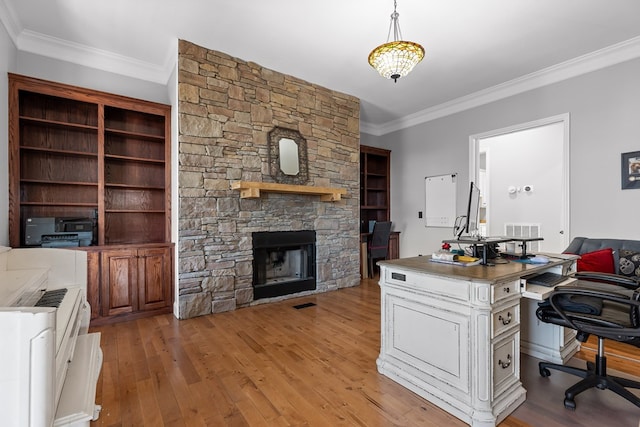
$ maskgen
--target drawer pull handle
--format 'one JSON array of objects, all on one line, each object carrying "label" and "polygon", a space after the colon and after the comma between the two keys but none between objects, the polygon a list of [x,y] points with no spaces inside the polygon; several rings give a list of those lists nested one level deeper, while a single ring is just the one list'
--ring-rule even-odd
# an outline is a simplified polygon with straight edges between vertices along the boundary
[{"label": "drawer pull handle", "polygon": [[392,272],[391,277],[392,279],[402,281],[406,281],[406,275],[404,274]]},{"label": "drawer pull handle", "polygon": [[502,325],[506,325],[510,324],[512,320],[512,316],[510,312],[508,312],[506,318],[503,318],[502,315],[499,315],[498,319],[502,322]]},{"label": "drawer pull handle", "polygon": [[504,369],[508,368],[511,364],[512,360],[510,355],[508,353],[507,358],[508,359],[504,362],[501,361],[503,360],[498,360],[498,362],[502,369]]},{"label": "drawer pull handle", "polygon": [[509,287],[505,287],[504,289],[503,287],[503,291],[506,293],[509,293],[510,292],[510,288]]}]

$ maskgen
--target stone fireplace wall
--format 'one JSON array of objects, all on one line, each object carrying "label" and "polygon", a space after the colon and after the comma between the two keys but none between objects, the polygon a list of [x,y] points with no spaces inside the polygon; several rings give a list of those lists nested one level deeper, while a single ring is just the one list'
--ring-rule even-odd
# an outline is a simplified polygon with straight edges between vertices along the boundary
[{"label": "stone fireplace wall", "polygon": [[[253,303],[252,274],[252,231],[317,230],[317,293],[357,285],[359,281],[359,99],[333,91],[182,40],[179,44],[178,108],[179,122],[179,317],[184,318],[232,310]],[[276,126],[298,130],[307,141],[309,185],[346,188],[347,193],[339,202],[322,202],[318,196],[309,195],[265,193],[258,199],[241,199],[238,191],[229,189],[235,180],[273,182],[269,172],[267,134]]]}]

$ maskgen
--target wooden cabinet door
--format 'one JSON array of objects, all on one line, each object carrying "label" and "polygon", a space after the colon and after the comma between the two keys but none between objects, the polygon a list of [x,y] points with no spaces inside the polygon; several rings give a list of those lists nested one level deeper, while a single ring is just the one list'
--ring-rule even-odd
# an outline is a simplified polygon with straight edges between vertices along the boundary
[{"label": "wooden cabinet door", "polygon": [[399,249],[399,232],[392,232],[390,236],[389,242],[389,246],[388,259],[392,260],[394,259],[398,259],[400,258]]},{"label": "wooden cabinet door", "polygon": [[119,250],[110,250],[102,252],[101,257],[101,276],[102,316],[111,316],[126,313],[130,313],[138,310],[138,265],[137,250],[132,250],[123,249]]},{"label": "wooden cabinet door", "polygon": [[100,258],[100,252],[94,251],[87,251],[87,257],[88,261],[87,268],[87,302],[89,303],[91,310],[91,320],[98,319],[101,315],[101,296],[102,292],[100,288],[101,279]]},{"label": "wooden cabinet door", "polygon": [[139,310],[151,310],[170,306],[172,301],[171,288],[172,261],[171,248],[158,248],[142,249],[138,250],[138,269],[139,291]]}]

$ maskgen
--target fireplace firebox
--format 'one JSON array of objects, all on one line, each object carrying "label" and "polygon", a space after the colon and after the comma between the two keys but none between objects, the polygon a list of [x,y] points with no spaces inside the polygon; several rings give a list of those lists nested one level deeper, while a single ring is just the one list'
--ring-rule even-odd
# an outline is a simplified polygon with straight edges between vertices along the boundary
[{"label": "fireplace firebox", "polygon": [[311,230],[297,231],[257,232],[252,233],[253,245],[253,280],[254,300],[280,296],[316,289],[316,232]]}]

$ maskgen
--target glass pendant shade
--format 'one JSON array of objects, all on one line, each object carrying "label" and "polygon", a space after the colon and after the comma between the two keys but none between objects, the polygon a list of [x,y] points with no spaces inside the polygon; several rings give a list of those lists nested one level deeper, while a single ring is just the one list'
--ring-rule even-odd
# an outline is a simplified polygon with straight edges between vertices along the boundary
[{"label": "glass pendant shade", "polygon": [[398,78],[406,76],[423,58],[425,53],[424,48],[420,45],[416,43],[407,41],[393,41],[381,45],[377,47],[369,54],[368,61],[371,66],[378,71],[379,74],[385,78],[397,81]]},{"label": "glass pendant shade", "polygon": [[[397,83],[397,79],[405,76],[422,60],[425,54],[424,48],[420,44],[408,41],[403,41],[399,23],[399,15],[396,10],[397,5],[397,1],[394,0],[394,10],[391,16],[391,20],[389,28],[389,34],[387,38],[387,42],[377,47],[369,54],[368,61],[371,66],[382,76],[388,79],[392,79]],[[390,35],[393,30],[393,41],[389,41]]]}]

